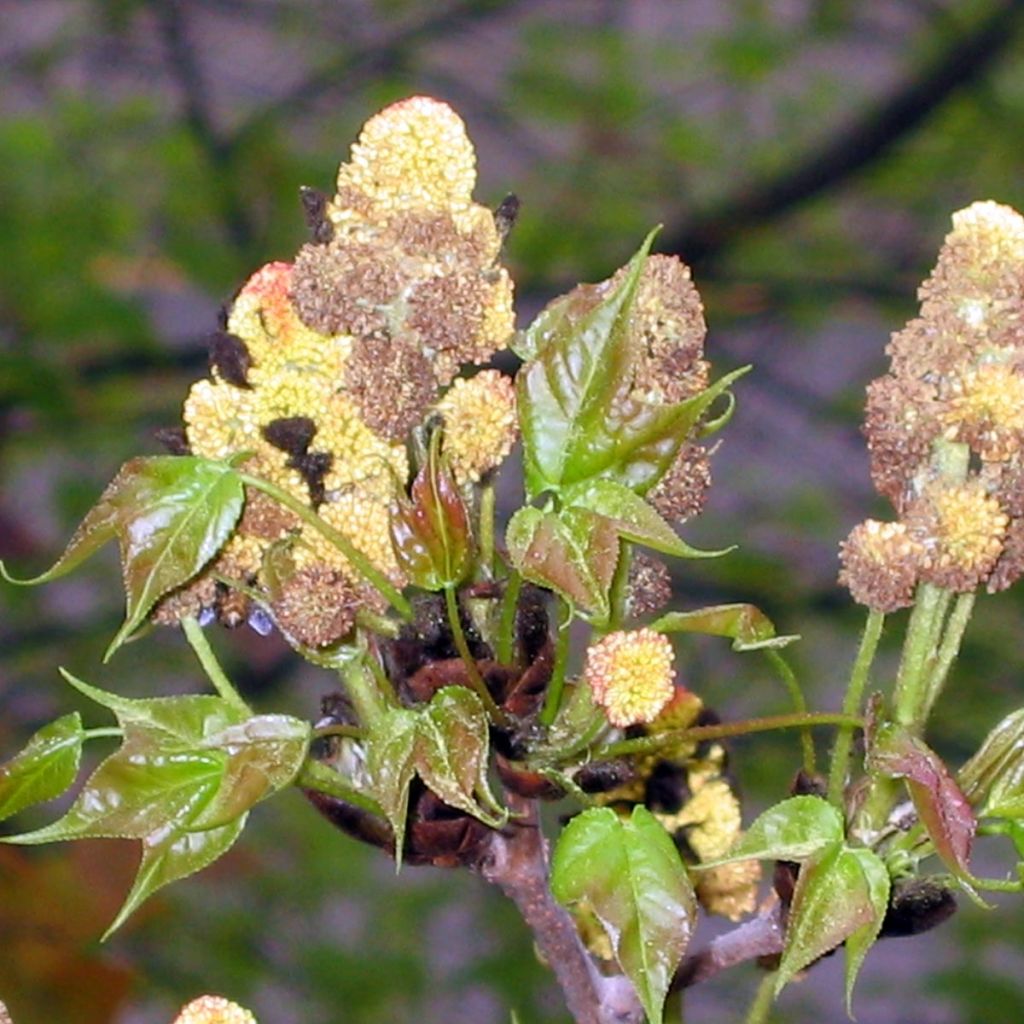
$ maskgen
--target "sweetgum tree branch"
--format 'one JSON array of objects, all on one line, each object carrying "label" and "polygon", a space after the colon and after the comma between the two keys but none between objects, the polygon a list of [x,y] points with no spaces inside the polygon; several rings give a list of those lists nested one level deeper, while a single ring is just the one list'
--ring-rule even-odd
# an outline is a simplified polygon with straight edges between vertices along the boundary
[{"label": "sweetgum tree branch", "polygon": [[554,900],[550,890],[547,846],[539,824],[537,802],[507,792],[506,801],[514,817],[505,832],[495,832],[476,869],[486,880],[498,886],[515,904],[533,933],[537,946],[554,973],[562,989],[569,1010],[577,1024],[643,1024],[644,1014],[631,984],[624,976],[606,977],[600,974],[580,938],[574,922],[566,910]]},{"label": "sweetgum tree branch", "polygon": [[970,29],[955,37],[948,45],[938,48],[928,62],[891,92],[773,177],[751,183],[663,237],[659,243],[664,250],[677,252],[693,266],[706,265],[739,236],[757,225],[770,222],[824,191],[838,185],[875,162],[918,127],[955,92],[979,80],[1015,41],[1024,7],[1018,0],[1002,0]]}]

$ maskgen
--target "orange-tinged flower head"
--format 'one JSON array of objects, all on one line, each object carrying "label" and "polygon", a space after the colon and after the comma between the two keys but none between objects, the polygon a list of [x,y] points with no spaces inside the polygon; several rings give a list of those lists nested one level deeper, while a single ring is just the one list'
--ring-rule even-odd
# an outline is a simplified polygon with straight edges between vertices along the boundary
[{"label": "orange-tinged flower head", "polygon": [[175,1020],[173,1024],[257,1024],[256,1019],[251,1012],[222,997],[210,995],[204,995],[186,1005]]},{"label": "orange-tinged flower head", "polygon": [[638,630],[612,632],[588,649],[584,674],[596,702],[603,708],[610,723],[619,727],[651,722],[674,695],[673,649],[667,637],[646,627]]},{"label": "orange-tinged flower head", "polygon": [[954,381],[942,418],[950,439],[966,441],[984,459],[998,462],[1007,459],[1020,449],[1024,431],[1024,376],[1017,368],[1001,363],[985,363],[968,370]]},{"label": "orange-tinged flower head", "polygon": [[888,613],[911,605],[925,551],[924,546],[910,535],[904,522],[884,523],[873,520],[868,520],[855,527],[841,546],[842,569],[838,581],[848,587],[855,601],[875,610]]}]

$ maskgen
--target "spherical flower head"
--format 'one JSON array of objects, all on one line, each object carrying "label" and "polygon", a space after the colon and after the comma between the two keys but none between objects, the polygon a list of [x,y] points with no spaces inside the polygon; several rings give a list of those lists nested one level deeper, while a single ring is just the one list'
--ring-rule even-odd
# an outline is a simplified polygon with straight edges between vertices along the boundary
[{"label": "spherical flower head", "polygon": [[1009,520],[996,499],[985,492],[981,486],[970,483],[948,487],[935,486],[908,510],[906,519],[910,533],[924,546],[926,552],[921,574],[923,578],[936,585],[959,592],[968,592],[989,576],[1002,550]]},{"label": "spherical flower head", "polygon": [[222,997],[210,995],[205,995],[193,1001],[183,1008],[173,1024],[257,1024],[256,1019],[251,1012]]},{"label": "spherical flower head", "polygon": [[470,379],[457,379],[436,408],[444,418],[443,452],[448,458],[451,469],[458,484],[478,481],[483,474],[499,466],[511,450],[518,432],[514,381],[495,370],[485,370]]},{"label": "spherical flower head", "polygon": [[840,555],[842,566],[839,576],[839,583],[849,588],[854,600],[874,610],[888,613],[911,605],[925,551],[923,545],[909,535],[904,523],[882,523],[872,519],[855,527],[841,546]]},{"label": "spherical flower head", "polygon": [[620,728],[652,721],[673,696],[674,689],[673,650],[668,638],[648,628],[610,633],[588,649],[584,674],[597,704],[603,707],[610,723]]},{"label": "spherical flower head", "polygon": [[1004,461],[1020,449],[1024,431],[1024,376],[1017,368],[1000,363],[985,363],[966,371],[954,380],[942,417],[948,439],[967,442],[985,461]]}]

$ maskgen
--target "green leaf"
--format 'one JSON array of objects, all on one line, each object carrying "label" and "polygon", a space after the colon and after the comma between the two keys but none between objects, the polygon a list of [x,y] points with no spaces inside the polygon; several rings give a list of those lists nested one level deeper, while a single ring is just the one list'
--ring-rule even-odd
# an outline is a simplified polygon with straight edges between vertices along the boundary
[{"label": "green leaf", "polygon": [[548,489],[557,489],[564,481],[572,463],[590,443],[586,431],[596,412],[606,411],[617,391],[628,386],[634,355],[630,327],[630,312],[654,234],[650,234],[613,291],[604,286],[580,287],[548,306],[525,333],[524,348],[537,354],[518,374],[517,381],[527,494],[532,497]]},{"label": "green leaf", "polygon": [[215,861],[231,847],[243,830],[248,815],[243,815],[235,820],[218,828],[195,832],[175,828],[157,833],[144,841],[142,859],[131,889],[122,907],[102,938],[106,939],[151,895],[160,888],[197,872]]},{"label": "green leaf", "polygon": [[646,501],[624,485],[608,479],[598,479],[572,485],[563,491],[562,498],[564,505],[570,508],[585,509],[611,521],[614,525],[619,536],[666,554],[684,558],[717,557],[733,549],[708,552],[699,551],[682,541],[668,522]]},{"label": "green leaf", "polygon": [[619,557],[620,544],[614,522],[584,509],[569,509],[560,514],[528,507],[517,510],[508,524],[506,541],[512,563],[524,578],[556,591],[572,604],[600,617],[608,616],[608,593]]},{"label": "green leaf", "polygon": [[38,730],[30,739],[24,749],[0,767],[0,821],[11,816],[28,806],[50,800],[64,792],[75,779],[80,761],[83,733],[80,714],[74,713],[64,716]]},{"label": "green leaf", "polygon": [[[841,844],[824,851],[820,856],[803,864],[797,882],[789,915],[786,936],[775,987],[776,995],[800,971],[854,935],[859,935],[853,957],[847,960],[847,988],[848,996],[864,954],[877,935],[888,903],[888,877],[882,862],[867,850],[855,851]],[[884,901],[878,903],[884,889]]]},{"label": "green leaf", "polygon": [[401,708],[389,709],[377,717],[371,725],[366,742],[367,770],[373,795],[380,804],[395,833],[396,862],[400,864],[407,818],[409,788],[415,774],[444,802],[469,814],[491,827],[500,828],[507,822],[507,815],[491,792],[487,779],[489,737],[487,716],[477,695],[465,687],[449,686],[438,691],[428,705],[413,710]]},{"label": "green leaf", "polygon": [[585,901],[599,919],[610,940],[619,965],[633,983],[650,1021],[661,1022],[663,1005],[670,981],[689,942],[696,915],[696,901],[689,879],[672,839],[647,809],[638,805],[626,821],[609,808],[590,809],[574,817],[561,833],[552,860],[551,891],[563,905]]},{"label": "green leaf", "polygon": [[119,538],[126,597],[126,618],[106,652],[105,661],[143,621],[158,598],[193,578],[219,551],[235,527],[244,505],[243,487],[237,475],[228,465],[192,456],[160,456],[134,459],[125,464],[80,525],[58,562],[48,571],[32,579],[14,580],[0,562],[0,572],[10,582],[28,585],[44,583],[67,574],[109,540]]},{"label": "green leaf", "polygon": [[844,836],[844,825],[842,816],[838,810],[824,799],[816,796],[804,795],[787,799],[763,812],[753,823],[726,857],[699,865],[699,869],[750,859],[772,859],[802,861],[822,853],[840,844]]},{"label": "green leaf", "polygon": [[136,882],[113,928],[156,888],[200,869],[227,849],[240,832],[251,806],[294,779],[308,752],[311,730],[309,724],[283,715],[247,716],[245,711],[219,697],[204,695],[134,700],[108,693],[63,673],[77,690],[115,712],[124,735],[122,747],[97,767],[66,814],[52,825],[2,840],[16,845],[34,845],[51,841],[101,837],[134,838],[143,842],[143,856]]},{"label": "green leaf", "polygon": [[796,635],[776,636],[774,624],[758,609],[751,604],[731,604],[703,608],[688,612],[669,612],[651,624],[651,628],[662,633],[686,632],[725,637],[733,640],[732,649],[741,652],[772,648],[782,648],[799,639]]},{"label": "green leaf", "polygon": [[1009,819],[1024,818],[1024,708],[1008,715],[993,728],[976,753],[963,766],[958,774],[958,780],[968,801],[977,808],[980,817],[999,817]]},{"label": "green leaf", "polygon": [[866,955],[877,939],[888,908],[891,885],[890,877],[883,861],[872,851],[865,848],[848,848],[847,853],[858,860],[866,884],[868,898],[873,911],[872,919],[852,933],[846,938],[845,986],[847,1014],[852,1018],[852,998],[855,982]]}]

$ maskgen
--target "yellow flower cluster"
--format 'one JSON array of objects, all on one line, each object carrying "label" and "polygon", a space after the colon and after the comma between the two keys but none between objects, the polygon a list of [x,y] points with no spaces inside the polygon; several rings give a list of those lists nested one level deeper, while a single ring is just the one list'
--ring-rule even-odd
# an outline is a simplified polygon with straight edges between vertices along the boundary
[{"label": "yellow flower cluster", "polygon": [[256,1019],[249,1011],[222,997],[209,995],[204,995],[191,1002],[183,1008],[173,1024],[257,1024]]},{"label": "yellow flower cluster", "polygon": [[958,592],[969,592],[983,582],[993,591],[1009,585],[1024,572],[1024,275],[1024,218],[1011,208],[992,202],[978,202],[955,214],[936,267],[920,289],[921,311],[890,343],[891,371],[869,386],[865,428],[875,487],[891,500],[900,518],[896,524],[865,523],[855,528],[843,546],[841,580],[857,600],[883,612],[912,604],[915,583],[925,581]]},{"label": "yellow flower cluster", "polygon": [[673,649],[667,637],[646,627],[638,630],[618,631],[608,634],[587,650],[584,675],[596,703],[603,708],[610,723],[619,727],[651,722],[670,700],[674,691]]},{"label": "yellow flower cluster", "polygon": [[[476,158],[462,122],[446,104],[417,96],[387,108],[368,122],[338,176],[336,196],[318,203],[313,243],[303,247],[293,264],[272,262],[253,275],[233,300],[223,331],[211,338],[211,376],[194,385],[183,407],[188,450],[215,460],[251,453],[243,467],[313,508],[397,585],[404,584],[389,537],[390,508],[410,474],[405,445],[410,431],[438,409],[446,420],[445,444],[460,480],[472,483],[506,457],[515,437],[515,405],[512,385],[493,370],[449,386],[463,366],[482,363],[507,342],[513,330],[512,287],[507,271],[497,263],[502,238],[493,213],[472,201]],[[272,602],[288,590],[282,611],[293,637],[308,644],[331,642],[325,623],[350,623],[355,590],[373,605],[376,600],[342,554],[309,524],[249,492],[242,522],[211,571],[265,589]],[[284,543],[290,548],[289,566],[313,581],[320,606],[310,609],[307,630],[289,581],[263,579],[264,560]],[[208,575],[158,608],[157,618],[172,619],[209,605],[214,590]]]}]

